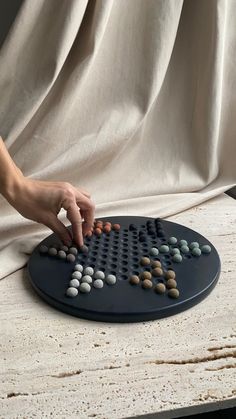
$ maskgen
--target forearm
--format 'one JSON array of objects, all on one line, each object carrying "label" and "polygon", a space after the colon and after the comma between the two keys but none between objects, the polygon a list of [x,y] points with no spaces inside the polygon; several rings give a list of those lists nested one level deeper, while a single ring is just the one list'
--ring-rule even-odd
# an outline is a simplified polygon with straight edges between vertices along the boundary
[{"label": "forearm", "polygon": [[9,201],[11,201],[13,195],[16,188],[19,187],[23,175],[12,159],[0,135],[0,193]]},{"label": "forearm", "polygon": [[[9,154],[1,137],[0,138],[0,192],[15,209],[22,215],[27,218],[46,225],[59,236],[66,245],[70,245],[71,241],[71,235],[69,231],[61,221],[57,217],[62,207],[67,211],[67,218],[71,221],[74,241],[81,247],[83,244],[83,236],[89,233],[93,225],[95,207],[87,191],[83,189],[77,189],[67,182],[55,182],[36,180],[25,177],[21,171],[16,165]],[[84,222],[82,227],[82,217]]]}]

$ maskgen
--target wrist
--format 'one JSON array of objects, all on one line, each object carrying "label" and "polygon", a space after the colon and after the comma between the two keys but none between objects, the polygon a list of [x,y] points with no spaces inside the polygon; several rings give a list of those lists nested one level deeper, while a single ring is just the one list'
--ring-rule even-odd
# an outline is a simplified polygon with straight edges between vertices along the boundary
[{"label": "wrist", "polygon": [[11,204],[14,202],[21,191],[24,183],[24,179],[25,179],[21,171],[14,164],[7,172],[5,176],[3,176],[1,188],[1,192],[7,201]]},{"label": "wrist", "polygon": [[22,172],[16,165],[12,159],[9,153],[1,136],[0,137],[0,193],[7,199],[9,203],[12,203],[16,194],[19,190],[25,179]]}]

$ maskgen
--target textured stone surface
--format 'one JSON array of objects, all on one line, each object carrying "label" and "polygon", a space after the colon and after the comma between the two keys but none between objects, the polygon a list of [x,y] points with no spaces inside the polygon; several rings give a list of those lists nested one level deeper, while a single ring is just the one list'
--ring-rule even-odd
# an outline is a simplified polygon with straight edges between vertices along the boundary
[{"label": "textured stone surface", "polygon": [[0,391],[1,418],[83,418],[110,419],[158,413],[155,417],[166,418],[177,417],[177,412],[188,414],[235,405],[236,393],[235,375],[236,367],[235,268],[236,208],[235,200],[225,195],[167,219],[186,225],[206,236],[216,247],[222,260],[222,272],[217,285],[210,295],[198,305],[177,315],[161,320],[131,324],[115,324],[89,321],[69,316],[52,308],[37,296],[28,282],[25,270],[18,271],[0,281],[0,320],[1,324]]}]

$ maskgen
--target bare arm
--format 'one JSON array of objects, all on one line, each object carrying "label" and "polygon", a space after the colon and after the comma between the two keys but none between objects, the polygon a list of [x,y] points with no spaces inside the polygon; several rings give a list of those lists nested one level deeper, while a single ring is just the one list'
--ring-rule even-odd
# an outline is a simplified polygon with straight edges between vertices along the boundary
[{"label": "bare arm", "polygon": [[[57,217],[62,207],[67,211],[67,217],[72,224],[73,240],[79,246],[83,246],[83,238],[93,227],[95,207],[88,192],[82,188],[77,189],[67,182],[55,182],[35,180],[25,177],[21,171],[15,164],[9,154],[1,137],[0,138],[0,192],[11,205],[24,217],[45,225],[55,232],[64,243],[69,245],[72,239],[69,232],[61,221]],[[82,218],[84,221],[82,225]]]}]

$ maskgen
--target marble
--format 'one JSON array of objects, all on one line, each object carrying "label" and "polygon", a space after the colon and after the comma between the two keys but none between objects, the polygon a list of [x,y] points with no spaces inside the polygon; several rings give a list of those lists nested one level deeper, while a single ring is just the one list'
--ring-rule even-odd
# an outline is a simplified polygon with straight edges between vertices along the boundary
[{"label": "marble", "polygon": [[145,289],[151,289],[153,286],[153,284],[151,280],[147,279],[146,279],[142,281],[142,287]]},{"label": "marble", "polygon": [[79,250],[80,250],[81,253],[87,254],[89,251],[88,246],[84,245],[82,245]]},{"label": "marble", "polygon": [[193,247],[195,248],[192,248],[191,252],[193,256],[198,256],[198,258],[201,254],[201,249],[197,247]]},{"label": "marble", "polygon": [[205,245],[201,246],[201,252],[207,254],[209,254],[211,251],[211,247],[208,245]]},{"label": "marble", "polygon": [[114,285],[116,282],[116,276],[112,274],[108,274],[105,278],[106,283],[109,285]]},{"label": "marble", "polygon": [[105,279],[105,275],[103,271],[99,271],[99,270],[94,273],[94,278],[96,279],[100,279],[104,280]]},{"label": "marble", "polygon": [[77,288],[81,285],[80,284],[79,280],[74,278],[75,279],[70,280],[69,285],[70,287]]},{"label": "marble", "polygon": [[168,290],[168,296],[174,299],[177,299],[179,296],[179,290],[176,288],[172,288]]},{"label": "marble", "polygon": [[177,238],[172,236],[172,237],[169,238],[168,241],[169,244],[173,245],[177,244]]},{"label": "marble", "polygon": [[74,270],[81,272],[83,272],[83,268],[84,269],[82,265],[81,264],[77,264],[74,266]]},{"label": "marble", "polygon": [[92,277],[88,275],[84,275],[83,277],[82,275],[81,281],[82,283],[86,283],[85,282],[89,284],[91,284],[93,280],[92,281]]},{"label": "marble", "polygon": [[159,250],[157,248],[153,247],[152,249],[151,247],[150,254],[152,256],[158,256],[159,252]]},{"label": "marble", "polygon": [[43,254],[46,254],[48,251],[48,247],[45,245],[41,245],[39,248],[39,252]]},{"label": "marble", "polygon": [[79,271],[74,271],[71,276],[73,278],[80,280],[82,277],[82,273]]},{"label": "marble", "polygon": [[93,286],[98,289],[103,288],[104,284],[104,282],[100,279],[96,279],[95,281],[94,279]]},{"label": "marble", "polygon": [[50,247],[48,251],[48,254],[51,256],[56,256],[57,254],[57,249],[53,247]]},{"label": "marble", "polygon": [[199,243],[197,242],[191,242],[189,246],[189,247],[192,251],[193,248],[199,248]]},{"label": "marble", "polygon": [[84,269],[84,273],[83,271],[84,275],[86,275],[93,276],[94,272],[94,269],[91,267],[87,267]]},{"label": "marble", "polygon": [[169,251],[169,246],[165,245],[161,245],[159,248],[160,253],[168,253]]},{"label": "marble", "polygon": [[151,266],[152,268],[161,267],[162,266],[160,261],[158,260],[151,260]]},{"label": "marble", "polygon": [[61,259],[66,259],[67,256],[65,251],[61,250],[59,250],[58,253],[58,257]]},{"label": "marble", "polygon": [[69,286],[71,287],[67,288],[66,293],[67,296],[73,298],[77,296],[78,295],[78,291],[77,288]]},{"label": "marble", "polygon": [[177,287],[177,283],[175,279],[171,278],[167,280],[166,283],[166,287],[169,289],[175,288]]},{"label": "marble", "polygon": [[144,271],[142,272],[141,272],[139,276],[141,280],[149,279],[149,281],[152,277],[152,274],[148,271]]},{"label": "marble", "polygon": [[71,263],[75,261],[75,255],[68,253],[70,254],[67,254],[66,258],[68,262],[72,262]]},{"label": "marble", "polygon": [[161,268],[157,267],[158,268],[154,268],[151,272],[151,274],[155,277],[159,277],[163,275],[163,270]]},{"label": "marble", "polygon": [[140,260],[140,265],[144,266],[149,265],[150,265],[150,261],[151,262],[149,258],[147,257],[142,257]]},{"label": "marble", "polygon": [[188,246],[186,245],[182,245],[180,249],[180,251],[184,254],[188,254],[190,250]]},{"label": "marble", "polygon": [[132,275],[131,277],[130,275],[129,282],[130,284],[134,285],[138,285],[140,282],[140,278],[136,275]]},{"label": "marble", "polygon": [[180,254],[180,252],[179,248],[172,248],[171,250],[170,248],[170,253],[171,255]]},{"label": "marble", "polygon": [[75,257],[78,253],[78,251],[76,247],[70,247],[69,249],[69,253],[74,255]]},{"label": "marble", "polygon": [[173,261],[177,263],[181,263],[183,258],[182,257],[180,254],[174,254],[172,258]]},{"label": "marble", "polygon": [[89,283],[85,282],[82,282],[79,287],[79,290],[83,293],[89,293],[91,291],[91,287]]},{"label": "marble", "polygon": [[165,284],[161,283],[159,283],[155,285],[154,290],[156,292],[159,294],[164,294],[166,290],[166,288]]},{"label": "marble", "polygon": [[176,275],[175,271],[171,270],[167,270],[165,273],[165,277],[167,280],[170,279],[175,279]]},{"label": "marble", "polygon": [[188,246],[188,242],[186,240],[182,239],[179,241],[179,245],[180,247],[183,246]]}]

